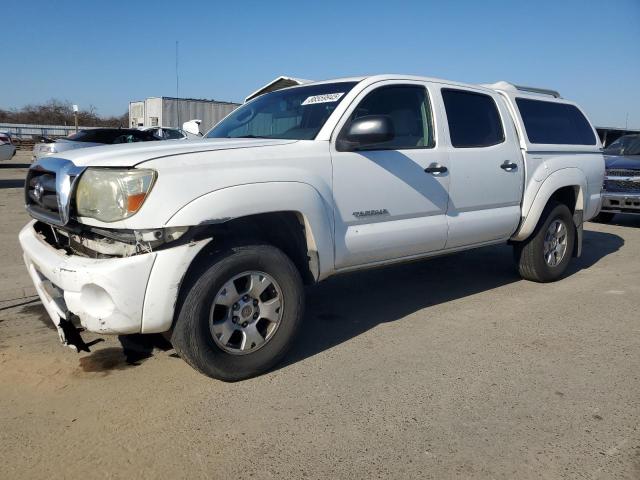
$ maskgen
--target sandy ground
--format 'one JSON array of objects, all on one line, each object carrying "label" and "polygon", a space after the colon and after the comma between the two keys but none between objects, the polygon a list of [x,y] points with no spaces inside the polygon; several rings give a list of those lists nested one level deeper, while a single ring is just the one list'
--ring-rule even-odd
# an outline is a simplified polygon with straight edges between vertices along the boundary
[{"label": "sandy ground", "polygon": [[183,363],[161,337],[105,338],[87,355],[62,348],[29,284],[15,236],[27,219],[20,188],[29,156],[21,155],[11,164],[0,165],[0,210],[4,224],[0,232],[0,478],[344,478],[639,479],[640,470],[640,218],[620,217],[616,225],[587,225],[583,258],[575,261],[567,279],[546,286],[520,280],[514,271],[509,247],[493,247],[417,263],[334,278],[308,291],[306,326],[298,344],[285,363],[268,375],[231,385],[203,377]]}]

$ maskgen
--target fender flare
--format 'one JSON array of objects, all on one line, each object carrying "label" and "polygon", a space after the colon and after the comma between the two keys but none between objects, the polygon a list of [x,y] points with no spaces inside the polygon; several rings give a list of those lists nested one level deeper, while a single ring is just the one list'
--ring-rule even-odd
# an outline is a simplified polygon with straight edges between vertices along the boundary
[{"label": "fender flare", "polygon": [[210,192],[193,200],[174,213],[165,224],[166,227],[189,226],[224,223],[234,219],[257,214],[288,211],[298,213],[304,222],[307,246],[311,252],[317,252],[318,264],[318,280],[325,278],[331,273],[334,267],[333,233],[331,209],[316,188],[309,184],[301,182],[270,182],[243,184],[224,188]]},{"label": "fender flare", "polygon": [[540,219],[544,209],[552,195],[561,188],[566,187],[572,187],[577,188],[575,211],[578,216],[574,215],[574,223],[578,217],[580,222],[576,222],[576,228],[582,228],[582,212],[584,212],[586,199],[584,194],[587,190],[587,182],[583,171],[577,168],[565,168],[556,171],[549,175],[540,186],[537,191],[534,198],[526,212],[524,210],[526,207],[526,197],[523,206],[523,217],[520,226],[516,232],[510,239],[514,241],[522,241],[528,238],[533,232]]}]

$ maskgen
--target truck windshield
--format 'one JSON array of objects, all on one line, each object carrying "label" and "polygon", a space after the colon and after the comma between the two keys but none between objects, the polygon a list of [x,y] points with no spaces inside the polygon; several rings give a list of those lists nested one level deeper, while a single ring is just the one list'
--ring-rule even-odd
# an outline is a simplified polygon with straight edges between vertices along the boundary
[{"label": "truck windshield", "polygon": [[298,87],[267,93],[240,107],[206,134],[206,138],[261,138],[294,139],[314,139],[332,112],[357,82],[338,82],[331,83]]}]

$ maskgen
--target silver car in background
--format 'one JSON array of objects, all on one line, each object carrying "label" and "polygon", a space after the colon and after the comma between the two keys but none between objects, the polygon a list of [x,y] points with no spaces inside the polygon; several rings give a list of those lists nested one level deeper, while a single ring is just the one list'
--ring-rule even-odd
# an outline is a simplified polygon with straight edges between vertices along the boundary
[{"label": "silver car in background", "polygon": [[4,132],[0,132],[0,161],[6,160],[10,160],[14,156],[16,152],[16,147],[12,144],[11,134]]},{"label": "silver car in background", "polygon": [[34,145],[33,156],[34,161],[42,157],[48,156],[74,149],[106,145],[161,140],[151,131],[144,131],[136,129],[106,128],[97,128],[82,130],[69,136],[51,141],[39,142]]}]

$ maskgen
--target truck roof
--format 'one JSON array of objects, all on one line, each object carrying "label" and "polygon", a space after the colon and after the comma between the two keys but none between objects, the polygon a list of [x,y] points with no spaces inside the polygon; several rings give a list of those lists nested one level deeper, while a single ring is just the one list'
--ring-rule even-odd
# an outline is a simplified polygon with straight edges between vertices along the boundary
[{"label": "truck roof", "polygon": [[[437,83],[449,86],[472,89],[477,91],[495,94],[497,93],[504,98],[515,122],[521,148],[526,151],[591,151],[595,152],[600,151],[601,146],[595,130],[582,109],[575,103],[562,97],[558,91],[545,88],[522,86],[503,81],[490,84],[471,84],[430,77],[394,74],[379,75],[346,77],[320,81],[315,81],[287,88],[298,88],[305,86],[341,82],[364,82],[367,86],[377,82],[389,80],[398,81],[408,80]],[[518,104],[519,99],[526,99],[552,103],[569,105],[576,108],[585,119],[593,131],[595,141],[593,145],[561,143],[544,144],[537,142],[533,144],[529,142],[527,134]],[[326,139],[330,138],[330,132],[320,131],[319,138]]]},{"label": "truck roof", "polygon": [[506,81],[500,81],[489,84],[473,84],[448,80],[443,78],[398,74],[377,74],[379,75],[361,76],[345,77],[316,81],[305,80],[298,85],[284,87],[287,88],[297,88],[301,86],[315,85],[339,82],[360,82],[367,79],[370,83],[387,80],[407,80],[428,81],[436,83],[444,83],[464,87],[477,88],[508,93],[512,95],[517,94],[523,94],[529,96],[536,96],[550,98],[563,99],[558,91],[546,88],[517,85]]}]

